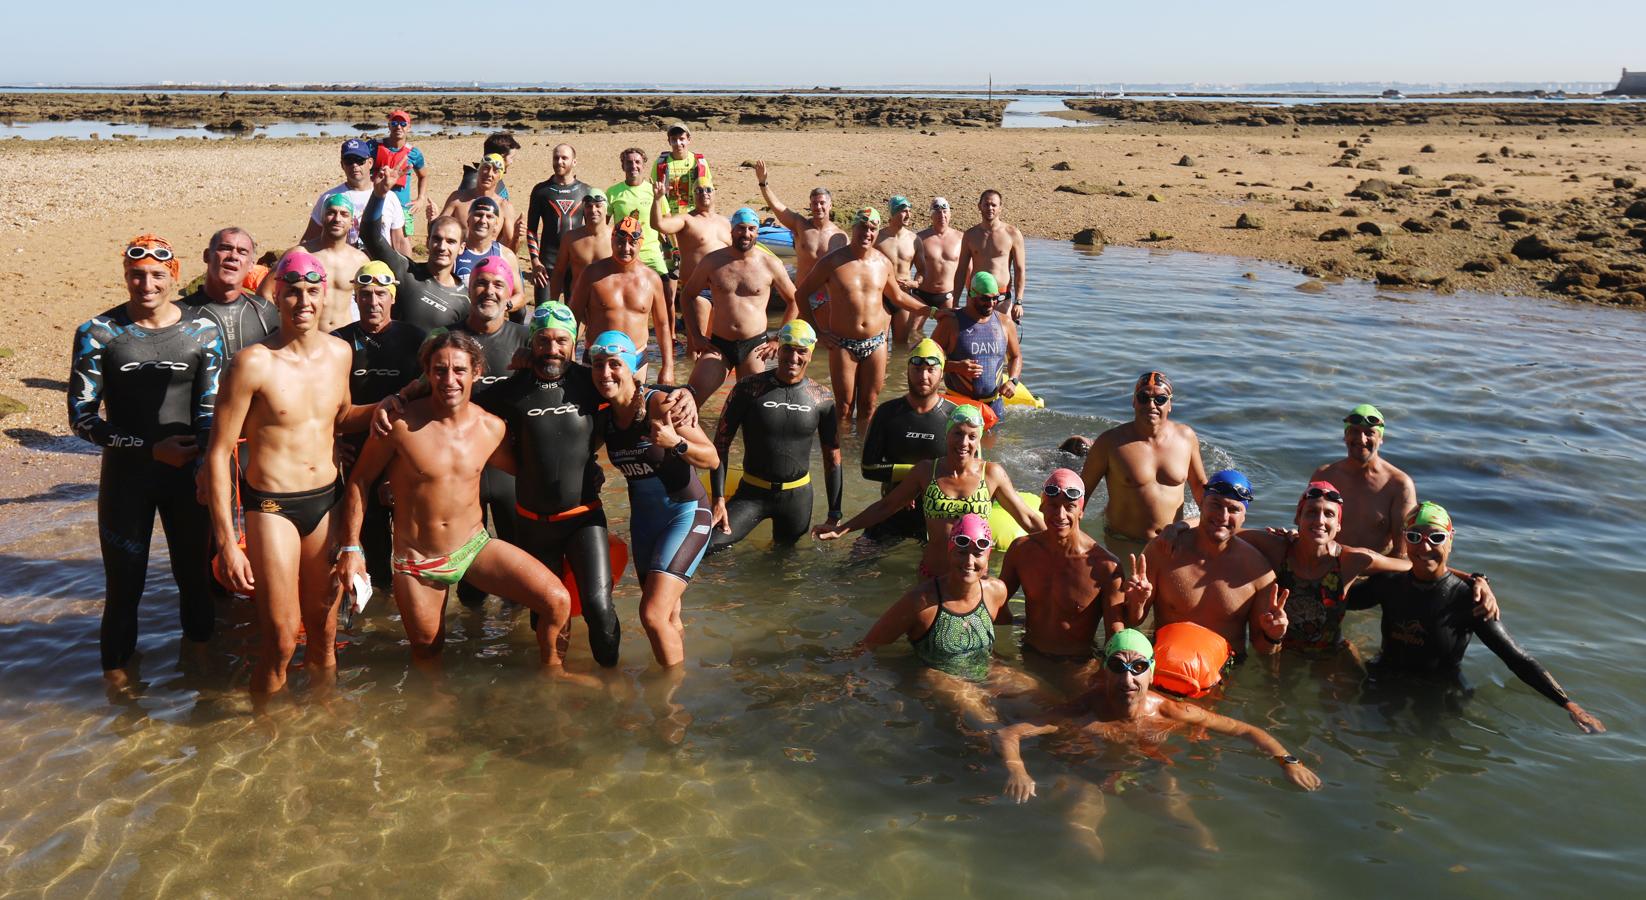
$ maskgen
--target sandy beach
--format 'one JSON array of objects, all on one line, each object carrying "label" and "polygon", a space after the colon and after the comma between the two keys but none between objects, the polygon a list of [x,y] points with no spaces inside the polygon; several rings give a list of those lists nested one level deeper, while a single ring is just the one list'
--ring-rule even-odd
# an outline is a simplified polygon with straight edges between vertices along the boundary
[{"label": "sandy beach", "polygon": [[[1056,130],[909,128],[838,131],[700,131],[694,147],[714,165],[722,211],[761,203],[750,163],[762,157],[772,165],[771,183],[784,201],[799,206],[815,184],[833,189],[837,215],[901,192],[922,208],[932,194],[950,198],[959,228],[975,223],[974,199],[986,187],[1004,192],[1006,218],[1034,236],[1064,239],[1093,228],[1108,242],[1270,259],[1297,267],[1299,284],[1339,277],[1375,279],[1386,284],[1646,305],[1646,191],[1646,145],[1627,127],[1233,127],[1132,123]],[[52,482],[58,466],[72,466],[83,480],[84,457],[25,452],[67,434],[63,396],[72,331],[79,322],[124,300],[116,254],[126,239],[145,230],[160,233],[182,249],[184,281],[203,270],[197,256],[210,232],[231,222],[250,229],[264,249],[283,249],[298,238],[315,195],[339,181],[336,139],[148,141],[0,142],[0,254],[0,287],[6,295],[0,368],[5,440],[0,443],[0,475],[12,497]],[[651,131],[521,135],[523,147],[505,181],[518,199],[550,172],[549,148],[564,137],[580,150],[579,176],[601,186],[618,181],[617,152],[631,144],[656,153],[663,136]],[[460,165],[479,156],[480,137],[418,139],[429,159],[436,201],[455,186]],[[1031,310],[1036,299],[1032,256],[1026,295]]]}]

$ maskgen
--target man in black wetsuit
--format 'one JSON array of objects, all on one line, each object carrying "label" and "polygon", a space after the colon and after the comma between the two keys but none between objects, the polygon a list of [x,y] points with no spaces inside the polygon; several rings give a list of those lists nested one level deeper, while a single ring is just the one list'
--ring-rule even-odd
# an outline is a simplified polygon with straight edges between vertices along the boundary
[{"label": "man in black wetsuit", "polygon": [[1381,607],[1382,650],[1368,668],[1373,681],[1387,682],[1401,675],[1436,676],[1455,682],[1460,676],[1460,665],[1472,636],[1478,636],[1521,680],[1567,711],[1578,728],[1586,733],[1605,732],[1603,723],[1571,700],[1549,672],[1515,643],[1499,621],[1478,616],[1471,584],[1447,569],[1454,536],[1453,522],[1442,506],[1426,501],[1407,516],[1404,535],[1411,572],[1375,575],[1352,589],[1347,600],[1350,609]]},{"label": "man in black wetsuit", "polygon": [[526,236],[531,265],[530,276],[535,289],[535,303],[541,305],[552,299],[559,299],[568,295],[571,288],[570,279],[559,285],[551,285],[550,276],[554,270],[563,234],[582,225],[582,199],[589,195],[590,187],[575,177],[576,151],[571,145],[562,143],[552,148],[554,175],[534,186],[529,199]]},{"label": "man in black wetsuit", "polygon": [[[945,451],[945,436],[948,417],[955,404],[941,394],[946,357],[941,347],[929,337],[922,340],[911,350],[907,370],[908,393],[881,404],[873,414],[864,440],[861,468],[864,479],[882,483],[882,497],[905,476],[915,463],[942,456]],[[865,530],[865,536],[876,541],[896,541],[911,537],[924,541],[927,531],[925,519],[917,507],[912,504],[908,508]]]},{"label": "man in black wetsuit", "polygon": [[[723,550],[743,539],[761,521],[771,518],[774,544],[791,545],[810,531],[813,502],[809,464],[811,440],[815,434],[821,447],[830,526],[841,518],[842,474],[835,400],[830,392],[804,375],[817,339],[812,326],[798,318],[784,325],[778,335],[777,368],[737,381],[727,400],[714,437],[721,464],[711,475],[714,532],[708,552]],[[733,497],[724,497],[729,449],[740,427],[744,432],[744,473]]]},{"label": "man in black wetsuit", "polygon": [[136,652],[139,602],[144,589],[154,518],[158,510],[166,535],[183,633],[190,642],[205,642],[214,629],[208,570],[210,522],[206,508],[196,500],[193,464],[208,440],[223,362],[223,344],[216,325],[173,302],[179,263],[166,240],[146,234],[133,239],[123,250],[128,301],[83,323],[75,332],[68,399],[70,425],[76,434],[102,448],[97,519],[107,592],[100,633],[101,665],[110,688],[124,689],[133,678],[128,668]]},{"label": "man in black wetsuit", "polygon": [[273,305],[245,287],[245,279],[256,263],[256,243],[244,229],[232,226],[218,230],[211,238],[203,254],[206,271],[201,287],[178,301],[188,318],[203,317],[217,326],[224,345],[224,365],[244,346],[261,341],[279,329],[279,314]]},{"label": "man in black wetsuit", "polygon": [[[373,405],[406,386],[420,374],[419,350],[425,333],[409,323],[392,320],[391,314],[398,283],[387,264],[374,260],[361,267],[354,279],[354,293],[360,319],[331,333],[349,344],[353,354],[349,381],[351,402],[361,405]],[[384,505],[378,489],[367,494],[361,538],[371,583],[384,590],[391,588],[391,509]],[[337,446],[346,476],[366,439],[364,432],[339,436]]]},{"label": "man in black wetsuit", "polygon": [[[489,394],[509,379],[513,373],[517,354],[531,344],[528,326],[507,319],[508,301],[516,291],[513,268],[499,257],[487,257],[481,261],[469,275],[470,308],[466,320],[454,329],[470,334],[480,343],[485,361],[484,375],[474,378],[472,400],[484,408]],[[489,512],[494,536],[516,546],[516,497],[515,476],[489,465],[482,475],[480,496],[483,514]],[[485,593],[466,583],[459,583],[458,599],[466,606],[475,607],[484,600]]]},{"label": "man in black wetsuit", "polygon": [[362,215],[361,232],[366,251],[371,258],[387,265],[398,281],[392,315],[394,319],[406,322],[425,332],[455,326],[468,316],[470,302],[464,285],[453,273],[453,266],[463,246],[463,226],[453,218],[439,217],[431,221],[426,240],[427,262],[415,262],[397,251],[382,236],[381,221],[383,202],[402,170],[386,168],[372,173],[373,192]]}]

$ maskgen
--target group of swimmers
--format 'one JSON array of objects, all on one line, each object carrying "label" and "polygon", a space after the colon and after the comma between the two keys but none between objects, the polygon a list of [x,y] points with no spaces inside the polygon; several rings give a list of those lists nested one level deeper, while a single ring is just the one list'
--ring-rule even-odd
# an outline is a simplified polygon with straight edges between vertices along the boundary
[{"label": "group of swimmers", "polygon": [[[1149,371],[1134,383],[1131,422],[1063,446],[1084,469],[1057,468],[1028,500],[981,448],[1017,385],[1025,262],[1021,233],[1001,220],[999,192],[982,193],[977,227],[951,230],[947,200],[933,198],[931,227],[913,233],[908,199],[854,212],[849,233],[834,225],[828,190],[813,190],[807,215],[785,207],[754,164],[765,201],[794,238],[795,275],[758,243],[763,220],[747,207],[725,219],[715,212],[712,171],[680,124],[653,165],[634,147],[620,155],[625,180],[602,192],[575,180],[576,151],[554,147],[554,176],[533,188],[528,216],[516,217],[501,180],[512,149],[492,135],[483,158],[437,216],[424,194],[426,161],[405,142],[411,116],[394,111],[388,141],[343,144],[344,182],[318,199],[304,240],[262,267],[245,229],[220,229],[204,249],[205,274],[179,299],[180,258],[162,237],[140,234],[123,248],[127,300],[76,331],[68,412],[75,432],[103,448],[97,521],[108,586],[101,636],[102,668],[115,690],[127,687],[155,512],[166,529],[185,639],[202,643],[213,633],[212,582],[256,600],[261,638],[250,689],[260,704],[282,689],[302,634],[305,667],[318,685],[335,677],[338,610],[360,608],[374,587],[392,592],[417,665],[434,665],[442,649],[448,591],[471,606],[492,594],[529,609],[543,666],[564,678],[575,606],[599,666],[616,666],[621,632],[611,590],[628,558],[641,585],[640,620],[657,664],[676,672],[685,657],[682,598],[701,560],[770,520],[774,545],[864,532],[873,541],[924,540],[917,579],[865,636],[869,648],[907,637],[936,677],[991,683],[1012,678],[994,658],[995,625],[1015,620],[1007,598],[1022,591],[1024,665],[1080,702],[1066,725],[1109,735],[1185,723],[1250,738],[1306,789],[1320,780],[1264,731],[1202,710],[1250,646],[1253,653],[1354,654],[1341,632],[1347,610],[1381,608],[1383,645],[1372,675],[1453,675],[1474,634],[1586,731],[1605,730],[1505,633],[1486,577],[1449,570],[1453,520],[1380,455],[1387,421],[1374,406],[1356,406],[1344,420],[1345,458],[1320,467],[1299,497],[1292,529],[1243,530],[1254,488],[1237,470],[1206,473],[1194,430],[1171,419],[1173,382]],[[850,518],[843,512],[842,436],[855,426],[863,434],[862,477],[882,484],[882,498]],[[1018,743],[1054,722],[1002,726],[986,702],[971,709],[992,724],[1018,800],[1032,795]],[[609,535],[599,448],[628,483],[629,541]],[[890,344],[909,344],[906,394],[879,403]],[[1101,481],[1108,487],[1101,543],[1080,530],[1086,502]],[[1021,531],[993,578],[991,512]],[[814,528],[811,446],[820,445],[828,513]],[[832,391],[806,377],[817,344],[828,349]],[[712,430],[698,416],[734,371],[736,377]],[[685,385],[675,385],[676,322],[693,368]],[[407,241],[423,211],[426,259],[413,260]],[[1185,486],[1200,513],[1186,519]],[[740,435],[743,467],[729,465]]]}]

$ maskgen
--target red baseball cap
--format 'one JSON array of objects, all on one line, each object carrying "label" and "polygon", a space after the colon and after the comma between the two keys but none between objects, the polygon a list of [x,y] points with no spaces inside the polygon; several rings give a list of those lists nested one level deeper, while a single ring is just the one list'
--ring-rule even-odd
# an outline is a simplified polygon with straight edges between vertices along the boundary
[{"label": "red baseball cap", "polygon": [[388,115],[388,120],[391,122],[397,119],[403,120],[409,125],[413,118],[409,113],[402,109],[393,109]]}]

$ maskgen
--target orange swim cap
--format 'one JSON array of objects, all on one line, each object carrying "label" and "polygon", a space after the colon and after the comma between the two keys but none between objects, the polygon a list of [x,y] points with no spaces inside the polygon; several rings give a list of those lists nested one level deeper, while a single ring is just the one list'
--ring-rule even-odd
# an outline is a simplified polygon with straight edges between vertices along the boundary
[{"label": "orange swim cap", "polygon": [[150,233],[143,233],[128,241],[123,252],[124,265],[125,269],[148,264],[151,260],[167,269],[174,279],[180,275],[180,264],[167,240],[157,235]]}]

